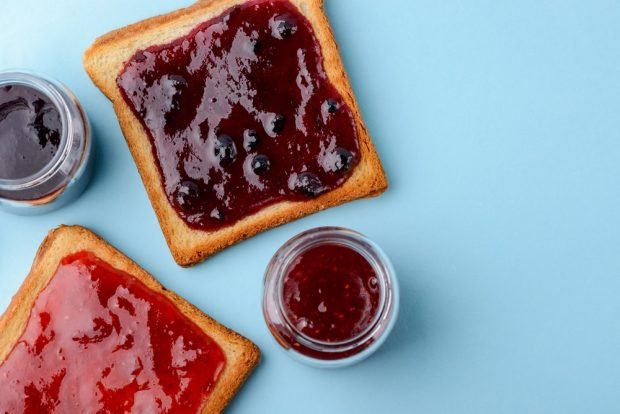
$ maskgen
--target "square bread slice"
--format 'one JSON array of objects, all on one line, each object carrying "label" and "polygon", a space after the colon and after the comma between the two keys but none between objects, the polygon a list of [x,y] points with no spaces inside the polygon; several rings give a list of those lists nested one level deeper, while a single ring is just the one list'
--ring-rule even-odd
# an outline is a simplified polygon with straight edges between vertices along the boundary
[{"label": "square bread slice", "polygon": [[191,6],[165,15],[154,17],[101,36],[84,54],[84,67],[93,81],[112,102],[123,132],[144,184],[172,254],[177,263],[183,266],[193,265],[222,249],[265,230],[321,210],[363,197],[376,196],[387,189],[387,180],[384,171],[364,123],[339,54],[338,48],[323,8],[323,0],[289,0],[310,22],[322,53],[324,69],[328,78],[352,112],[359,139],[360,157],[350,176],[342,185],[315,198],[302,201],[286,201],[268,206],[244,218],[232,225],[213,231],[204,231],[191,228],[180,218],[168,201],[148,136],[142,125],[123,98],[116,81],[126,62],[139,50],[143,50],[153,45],[166,44],[187,34],[201,24],[221,14],[233,6],[244,3],[244,0],[213,0],[198,2]]},{"label": "square bread slice", "polygon": [[[208,316],[179,296],[163,287],[157,280],[131,260],[88,229],[78,226],[62,226],[51,231],[40,246],[29,274],[7,309],[0,319],[0,367],[6,361],[25,329],[38,296],[45,289],[52,279],[62,259],[75,253],[86,251],[93,254],[114,268],[124,272],[137,279],[153,292],[165,297],[185,316],[219,345],[225,354],[226,363],[215,386],[202,404],[201,413],[218,413],[222,411],[257,364],[260,358],[260,351],[252,342],[220,324]],[[76,299],[76,308],[80,301]],[[0,412],[3,405],[0,401]]]}]

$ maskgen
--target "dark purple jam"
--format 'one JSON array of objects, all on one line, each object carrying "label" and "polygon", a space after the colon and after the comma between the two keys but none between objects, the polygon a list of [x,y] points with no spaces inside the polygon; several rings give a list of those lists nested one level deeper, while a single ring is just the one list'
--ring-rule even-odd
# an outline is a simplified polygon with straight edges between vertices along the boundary
[{"label": "dark purple jam", "polygon": [[249,215],[276,202],[306,200],[338,187],[349,177],[360,156],[358,137],[353,114],[326,75],[320,46],[308,21],[291,3],[281,0],[264,0],[245,2],[202,24],[186,36],[165,45],[154,46],[138,52],[128,62],[116,81],[125,99],[148,133],[168,200],[183,220],[191,227],[208,231],[231,225]]},{"label": "dark purple jam", "polygon": [[31,87],[17,84],[0,86],[0,179],[7,180],[17,180],[26,178],[41,171],[51,162],[58,150],[60,143],[62,128],[62,122],[58,109],[46,95]]}]

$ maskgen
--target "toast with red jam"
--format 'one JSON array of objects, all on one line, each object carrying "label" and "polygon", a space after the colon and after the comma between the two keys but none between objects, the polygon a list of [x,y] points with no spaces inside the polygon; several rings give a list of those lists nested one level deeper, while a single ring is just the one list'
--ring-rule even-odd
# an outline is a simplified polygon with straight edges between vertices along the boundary
[{"label": "toast with red jam", "polygon": [[28,276],[0,320],[0,413],[86,412],[217,413],[222,411],[259,361],[259,349],[247,339],[223,326],[174,293],[166,289],[142,268],[87,229],[77,226],[63,226],[51,231],[40,247]]}]

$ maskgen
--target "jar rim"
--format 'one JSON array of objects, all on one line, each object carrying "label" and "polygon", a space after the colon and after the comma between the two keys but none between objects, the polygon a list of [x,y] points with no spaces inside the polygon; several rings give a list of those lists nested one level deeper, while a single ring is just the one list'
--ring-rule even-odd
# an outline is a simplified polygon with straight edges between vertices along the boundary
[{"label": "jar rim", "polygon": [[58,110],[61,120],[61,137],[58,151],[50,161],[42,168],[38,172],[26,177],[15,179],[4,179],[0,178],[0,189],[6,191],[19,191],[35,187],[44,183],[56,174],[61,168],[68,156],[73,142],[73,123],[68,99],[64,96],[66,93],[66,88],[59,82],[51,78],[33,71],[23,70],[8,70],[4,71],[0,71],[0,87],[10,85],[20,85],[32,88],[45,95]]},{"label": "jar rim", "polygon": [[[275,311],[279,313],[279,317],[285,322],[297,341],[304,346],[317,351],[329,353],[340,353],[352,350],[362,345],[375,336],[384,327],[386,318],[390,317],[394,307],[394,286],[395,282],[394,271],[389,260],[385,254],[377,245],[362,234],[353,230],[340,227],[318,227],[303,232],[292,238],[279,249],[274,256],[268,268],[265,279],[265,283],[275,283]],[[289,272],[292,262],[301,254],[311,248],[328,244],[336,244],[345,246],[361,254],[373,268],[379,283],[380,301],[372,321],[364,329],[353,337],[342,341],[329,342],[316,339],[299,330],[289,318],[283,307],[283,281]]]}]

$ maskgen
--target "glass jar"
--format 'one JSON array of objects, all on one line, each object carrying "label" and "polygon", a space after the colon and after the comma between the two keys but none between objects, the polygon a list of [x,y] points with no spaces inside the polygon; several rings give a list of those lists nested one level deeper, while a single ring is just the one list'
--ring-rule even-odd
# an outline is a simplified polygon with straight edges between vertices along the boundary
[{"label": "glass jar", "polygon": [[[264,281],[263,302],[263,312],[266,323],[277,342],[293,357],[299,361],[315,367],[342,367],[361,361],[378,349],[384,342],[394,325],[398,313],[399,301],[399,290],[395,272],[388,258],[376,244],[361,234],[352,230],[336,227],[321,227],[306,231],[296,236],[283,245],[272,258],[267,268]],[[295,266],[299,265],[303,254],[321,246],[338,246],[345,247],[357,253],[366,260],[374,272],[373,284],[378,287],[378,299],[372,319],[364,329],[349,338],[330,341],[314,338],[300,328],[298,324],[292,322],[286,307],[284,281]],[[318,311],[325,312],[325,307],[322,301]],[[299,293],[296,300],[304,296],[304,291]],[[346,266],[340,266],[344,273],[348,270]],[[334,303],[338,303],[341,298],[335,297]]]},{"label": "glass jar", "polygon": [[[0,208],[16,214],[39,214],[56,209],[78,197],[86,187],[91,174],[91,138],[89,122],[80,104],[73,94],[64,85],[50,78],[28,71],[0,71],[0,87],[8,90],[17,86],[23,90],[30,89],[45,97],[57,110],[61,123],[58,147],[53,157],[39,169],[26,177],[10,178],[0,178]],[[0,154],[0,162],[8,157],[17,157],[17,154]]]}]

